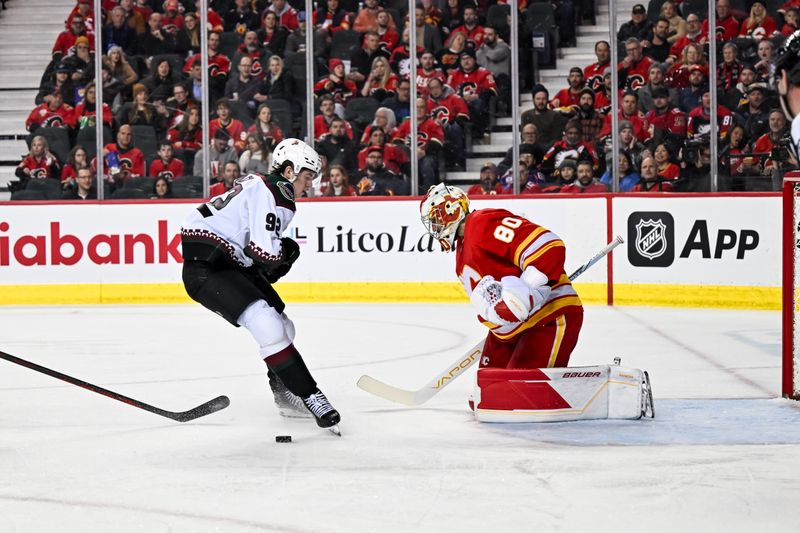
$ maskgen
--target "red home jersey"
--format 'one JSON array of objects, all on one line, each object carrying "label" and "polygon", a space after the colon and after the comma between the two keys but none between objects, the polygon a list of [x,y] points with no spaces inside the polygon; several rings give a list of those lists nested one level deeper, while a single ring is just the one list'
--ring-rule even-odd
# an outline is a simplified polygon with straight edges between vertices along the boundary
[{"label": "red home jersey", "polygon": [[473,44],[473,50],[477,50],[483,44],[484,38],[484,28],[477,24],[472,30],[468,29],[465,25],[461,25],[451,31],[451,36],[456,33],[463,33],[466,37],[468,42]]},{"label": "red home jersey", "polygon": [[[128,171],[130,177],[145,176],[145,158],[143,152],[137,148],[133,147],[126,150],[119,149],[117,144],[108,144],[103,148],[109,152],[117,152],[121,171]],[[104,165],[104,170],[107,175],[109,169],[108,165]]]},{"label": "red home jersey", "polygon": [[[417,126],[417,147],[427,150],[429,143],[434,143],[440,146],[444,145],[444,132],[441,126],[434,120],[427,118]],[[403,122],[395,131],[392,140],[395,144],[410,144],[406,141],[410,136],[411,128],[410,119]]]},{"label": "red home jersey", "polygon": [[648,124],[654,126],[654,128],[666,131],[668,133],[682,137],[686,135],[687,127],[687,122],[686,115],[677,108],[672,108],[667,110],[664,114],[657,114],[655,109],[648,112],[645,117]]},{"label": "red home jersey", "polygon": [[604,74],[611,62],[609,62],[602,64],[596,62],[584,68],[584,72],[585,86],[593,90],[597,94],[602,88],[604,84]]},{"label": "red home jersey", "polygon": [[[220,53],[218,53],[208,59],[209,67],[209,76],[227,76],[230,71],[231,63],[230,59],[226,56]],[[201,61],[201,54],[194,54],[188,58],[184,65],[183,72],[187,74],[189,73],[195,61]]]},{"label": "red home jersey", "polygon": [[428,98],[427,105],[428,115],[437,122],[444,128],[460,117],[469,120],[469,111],[465,101],[458,95],[452,93],[449,95],[436,100],[431,97]]},{"label": "red home jersey", "polygon": [[621,74],[620,79],[625,79],[625,88],[627,88],[635,91],[648,82],[649,78],[649,70],[653,63],[654,63],[652,59],[644,55],[638,63],[633,64],[628,68],[626,73],[622,75],[624,69],[622,61],[618,64],[618,70]]},{"label": "red home jersey", "polygon": [[417,85],[418,95],[423,97],[428,96],[428,84],[431,79],[439,79],[444,84],[447,82],[446,77],[443,71],[439,69],[435,69],[430,72],[426,72],[421,68],[417,68]]},{"label": "red home jersey", "polygon": [[498,280],[505,276],[520,276],[527,266],[533,266],[546,275],[552,288],[552,292],[542,307],[524,322],[507,326],[500,326],[483,321],[496,337],[502,340],[510,339],[534,326],[552,321],[558,316],[571,311],[581,311],[581,302],[564,270],[565,248],[563,241],[555,234],[543,227],[503,209],[485,209],[472,212],[466,219],[464,235],[456,244],[456,273],[469,296],[481,278],[489,274]]},{"label": "red home jersey", "polygon": [[[727,18],[722,20],[718,19],[716,21],[716,37],[717,41],[728,41],[737,37],[738,37],[740,27],[740,23],[732,16],[728,16]],[[701,32],[707,36],[709,32],[709,22],[707,18],[702,23]]]},{"label": "red home jersey", "polygon": [[[329,124],[323,115],[320,114],[315,116],[314,121],[314,139],[318,140],[329,133]],[[352,140],[354,135],[352,127],[348,121],[344,121],[345,129],[347,136]]]},{"label": "red home jersey", "polygon": [[164,177],[171,181],[176,178],[180,177],[184,175],[184,162],[177,158],[172,158],[167,165],[160,158],[152,162],[150,168],[149,176],[156,177]]},{"label": "red home jersey", "polygon": [[220,119],[215,119],[210,121],[209,126],[209,139],[213,139],[216,131],[222,129],[226,131],[230,137],[228,144],[240,152],[245,148],[247,136],[247,131],[243,123],[236,119],[230,119],[230,123],[226,125],[221,124]]},{"label": "red home jersey", "polygon": [[63,104],[56,110],[51,110],[48,103],[44,103],[33,109],[25,123],[26,128],[30,131],[30,127],[34,124],[43,127],[75,127],[75,122],[74,109],[68,105]]},{"label": "red home jersey", "polygon": [[482,67],[479,67],[469,73],[465,73],[461,68],[451,71],[447,84],[454,89],[459,96],[463,96],[467,94],[479,94],[485,91],[490,91],[496,94],[497,90],[495,81],[490,71]]},{"label": "red home jersey", "polygon": [[58,171],[58,163],[56,159],[47,155],[39,159],[38,159],[28,154],[18,166],[20,168],[27,169],[31,172],[29,175],[31,179],[60,178],[57,174],[53,176],[52,171]]}]

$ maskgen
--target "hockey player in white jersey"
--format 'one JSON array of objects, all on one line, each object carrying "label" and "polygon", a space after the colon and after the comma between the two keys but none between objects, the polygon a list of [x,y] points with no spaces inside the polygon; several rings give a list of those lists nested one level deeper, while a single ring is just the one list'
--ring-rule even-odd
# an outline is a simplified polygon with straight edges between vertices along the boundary
[{"label": "hockey player in white jersey", "polygon": [[314,416],[318,425],[338,433],[339,415],[318,387],[293,343],[295,332],[294,325],[284,312],[285,305],[272,285],[289,271],[300,252],[297,243],[288,237],[281,237],[282,231],[290,224],[295,212],[295,197],[301,195],[320,171],[320,160],[316,151],[301,140],[289,138],[279,143],[274,150],[270,175],[249,174],[237,179],[230,190],[201,205],[186,218],[181,231],[184,260],[183,282],[190,297],[236,326],[244,326],[259,344],[259,353],[268,368],[269,381],[281,414],[285,416]]}]

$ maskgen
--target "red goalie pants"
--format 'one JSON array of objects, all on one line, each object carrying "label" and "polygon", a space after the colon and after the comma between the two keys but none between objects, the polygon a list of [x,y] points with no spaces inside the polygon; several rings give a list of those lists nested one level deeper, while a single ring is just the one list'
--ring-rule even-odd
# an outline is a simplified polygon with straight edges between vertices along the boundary
[{"label": "red goalie pants", "polygon": [[480,366],[485,367],[517,369],[564,367],[568,366],[570,356],[577,342],[583,319],[583,310],[560,315],[550,322],[535,326],[506,341],[497,338],[493,333],[489,333],[486,340]]}]

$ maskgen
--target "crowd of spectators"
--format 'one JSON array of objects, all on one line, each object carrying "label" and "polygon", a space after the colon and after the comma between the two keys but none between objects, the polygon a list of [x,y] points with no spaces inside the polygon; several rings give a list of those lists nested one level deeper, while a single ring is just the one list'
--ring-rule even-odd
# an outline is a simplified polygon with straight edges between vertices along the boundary
[{"label": "crowd of spectators", "polygon": [[[103,0],[102,23],[96,23],[92,0],[77,0],[52,48],[52,56],[28,121],[30,153],[20,163],[12,190],[34,189],[69,198],[93,198],[98,193],[90,183],[96,167],[95,123],[98,117],[94,61],[99,56],[102,66],[105,188],[116,199],[200,195],[203,151],[210,155],[212,194],[224,192],[242,172],[267,172],[273,147],[286,136],[305,136],[305,112],[314,113],[314,143],[324,162],[319,195],[404,195],[422,192],[447,176],[447,171],[463,171],[473,144],[488,143],[495,116],[510,114],[512,73],[508,5],[482,0],[419,0],[416,9],[416,52],[410,53],[407,2],[387,0],[318,0],[310,17],[299,0],[209,0],[207,49],[203,52],[195,0]],[[701,3],[652,0],[648,7],[638,4],[616,34],[622,56],[616,61],[619,77],[620,191],[708,191],[711,135],[718,135],[720,163],[727,189],[770,188],[774,175],[797,163],[786,149],[787,123],[778,110],[770,73],[777,43],[800,25],[800,0],[779,6],[759,0],[732,9],[730,0],[717,1],[718,81],[716,89],[719,124],[710,126],[711,89],[708,83],[708,22]],[[531,29],[541,3],[520,1],[519,84],[533,95],[533,107],[521,114],[520,160],[514,162],[511,148],[501,160],[484,163],[471,194],[510,194],[515,168],[521,173],[523,193],[604,192],[612,184],[610,46],[605,40],[595,43],[596,63],[570,70],[565,87],[554,94],[534,82]],[[558,23],[558,46],[575,46],[575,29],[591,1],[555,0],[551,12]],[[202,127],[202,53],[208,57],[211,121]],[[411,68],[417,72],[417,138],[411,142]],[[314,80],[306,80],[306,31],[312,32]],[[419,164],[419,191],[410,190],[410,161]],[[314,109],[306,110],[306,91],[314,91]],[[101,32],[102,50],[96,52],[94,31]],[[29,186],[44,180],[59,187]]]}]

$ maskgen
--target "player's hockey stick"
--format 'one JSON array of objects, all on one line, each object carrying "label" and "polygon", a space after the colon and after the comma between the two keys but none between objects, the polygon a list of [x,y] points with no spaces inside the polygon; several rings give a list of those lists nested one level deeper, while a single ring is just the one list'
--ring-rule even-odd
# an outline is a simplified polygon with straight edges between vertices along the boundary
[{"label": "player's hockey stick", "polygon": [[214,413],[227,407],[230,403],[228,396],[220,396],[189,410],[181,412],[172,412],[145,403],[76,378],[20,358],[4,352],[0,351],[0,358],[72,384],[143,410],[180,422],[186,422]]},{"label": "player's hockey stick", "polygon": [[[481,357],[485,340],[481,340],[467,352],[452,363],[421,388],[417,390],[407,390],[394,387],[367,375],[363,375],[357,382],[357,386],[367,392],[393,402],[411,406],[417,406],[426,402],[469,368]],[[621,236],[617,237],[569,276],[571,282],[612,251],[615,247],[624,242]]]}]

